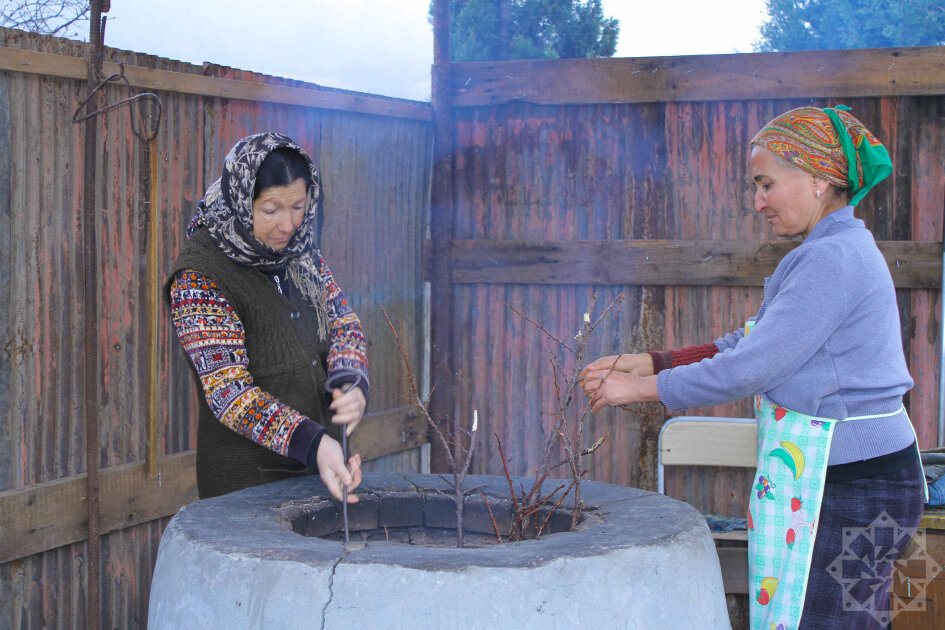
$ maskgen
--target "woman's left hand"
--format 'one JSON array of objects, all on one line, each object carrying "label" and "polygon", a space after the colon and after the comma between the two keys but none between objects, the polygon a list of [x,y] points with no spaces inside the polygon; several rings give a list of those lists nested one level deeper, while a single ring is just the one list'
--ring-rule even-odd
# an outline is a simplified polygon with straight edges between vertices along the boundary
[{"label": "woman's left hand", "polygon": [[593,414],[605,406],[620,406],[633,403],[659,400],[655,376],[642,377],[606,369],[588,369],[584,376],[583,387],[586,394],[590,399]]},{"label": "woman's left hand", "polygon": [[332,423],[346,425],[345,430],[349,437],[362,418],[366,405],[366,400],[363,391],[360,387],[354,386],[345,391],[336,387],[332,392],[332,402],[329,408],[334,412]]}]

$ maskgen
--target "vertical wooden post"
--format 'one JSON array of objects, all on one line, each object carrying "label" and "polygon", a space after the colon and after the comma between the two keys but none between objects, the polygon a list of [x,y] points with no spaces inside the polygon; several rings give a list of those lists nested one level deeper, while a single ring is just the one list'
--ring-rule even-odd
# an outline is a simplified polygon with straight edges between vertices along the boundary
[{"label": "vertical wooden post", "polygon": [[[450,17],[449,0],[434,0],[434,61],[432,71],[432,104],[434,116],[434,159],[431,196],[431,236],[434,262],[431,283],[431,384],[435,389],[430,403],[431,415],[439,424],[441,432],[449,439],[452,424],[446,419],[453,414],[453,377],[450,341],[452,336],[450,290],[451,263],[450,244],[453,237],[453,134],[450,87],[450,43],[449,39]],[[438,440],[431,439],[431,472],[443,473],[450,471],[447,455]]]},{"label": "vertical wooden post", "polygon": [[939,341],[939,383],[937,435],[937,447],[945,447],[945,207],[943,207],[942,241],[943,245],[942,270],[942,286],[940,296]]},{"label": "vertical wooden post", "polygon": [[[88,515],[87,591],[88,595],[87,626],[89,630],[99,630],[101,611],[100,584],[99,487],[100,445],[99,425],[98,318],[97,214],[96,203],[97,117],[93,116],[86,120],[84,139],[83,229],[84,282],[83,294],[85,346],[84,413],[85,418]],[[92,0],[91,5],[89,55],[87,64],[89,93],[93,91],[102,79],[103,57],[103,6],[108,4],[102,0]],[[87,106],[90,112],[97,110],[100,94],[93,94]]]}]

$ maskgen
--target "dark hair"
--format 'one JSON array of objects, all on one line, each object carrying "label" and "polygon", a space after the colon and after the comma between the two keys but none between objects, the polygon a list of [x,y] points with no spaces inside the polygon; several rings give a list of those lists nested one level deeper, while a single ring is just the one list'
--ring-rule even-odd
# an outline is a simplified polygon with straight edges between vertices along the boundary
[{"label": "dark hair", "polygon": [[312,178],[309,164],[302,155],[295,150],[287,147],[283,147],[274,150],[264,159],[257,173],[253,193],[253,200],[257,199],[263,190],[275,186],[288,186],[298,179],[303,179],[306,183],[306,187],[310,186]]}]

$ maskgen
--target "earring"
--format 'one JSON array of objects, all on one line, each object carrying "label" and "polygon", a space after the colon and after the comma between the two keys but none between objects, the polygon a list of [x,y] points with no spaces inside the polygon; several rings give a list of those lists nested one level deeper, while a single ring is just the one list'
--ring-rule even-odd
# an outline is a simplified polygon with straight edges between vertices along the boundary
[{"label": "earring", "polygon": [[816,193],[816,198],[819,199],[821,195],[821,193],[819,189],[815,191]]}]

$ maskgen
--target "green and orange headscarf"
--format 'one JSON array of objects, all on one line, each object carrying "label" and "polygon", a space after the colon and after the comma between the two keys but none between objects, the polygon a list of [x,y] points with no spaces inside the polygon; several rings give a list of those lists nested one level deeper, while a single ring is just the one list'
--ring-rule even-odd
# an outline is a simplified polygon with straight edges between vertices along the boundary
[{"label": "green and orange headscarf", "polygon": [[786,161],[840,188],[849,191],[851,205],[855,206],[873,187],[892,173],[892,164],[886,148],[859,120],[849,113],[849,106],[839,105],[834,108],[803,107],[791,110],[773,119],[756,134],[750,143],[771,151]]}]

